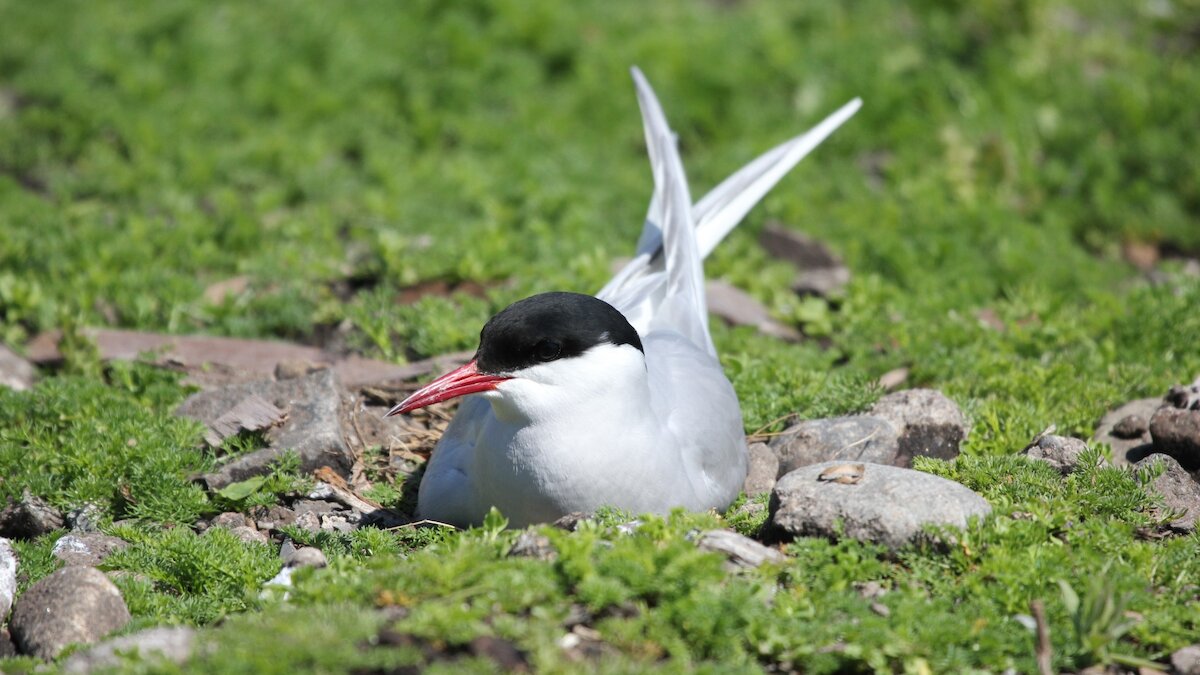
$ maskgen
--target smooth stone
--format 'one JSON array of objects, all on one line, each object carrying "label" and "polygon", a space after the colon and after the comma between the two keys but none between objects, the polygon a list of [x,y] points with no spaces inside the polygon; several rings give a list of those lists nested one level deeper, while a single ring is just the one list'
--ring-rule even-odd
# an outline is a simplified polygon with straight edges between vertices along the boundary
[{"label": "smooth stone", "polygon": [[25,488],[22,498],[5,506],[0,512],[0,537],[15,539],[32,539],[62,527],[64,522],[63,517],[59,510]]},{"label": "smooth stone", "polygon": [[962,485],[934,475],[898,467],[868,463],[825,462],[795,470],[781,478],[772,494],[770,506],[770,526],[772,536],[785,539],[797,536],[843,537],[882,544],[892,549],[930,539],[924,530],[928,526],[967,527],[969,518],[987,516],[992,509],[984,498]]},{"label": "smooth stone", "polygon": [[1161,398],[1146,398],[1128,402],[1105,414],[1101,419],[1090,442],[1107,444],[1112,449],[1111,462],[1114,466],[1125,466],[1136,462],[1154,452],[1148,426],[1145,432],[1135,437],[1125,438],[1118,434],[1116,427],[1123,420],[1131,416],[1136,416],[1146,420],[1151,419],[1155,412],[1162,404]]},{"label": "smooth stone", "polygon": [[1025,454],[1031,459],[1046,462],[1061,474],[1066,475],[1078,469],[1080,455],[1088,449],[1087,444],[1082,440],[1070,437],[1048,434],[1039,437],[1025,450]]},{"label": "smooth stone", "polygon": [[284,558],[284,565],[293,568],[304,567],[308,567],[321,568],[327,566],[327,560],[325,555],[319,548],[311,547],[305,547],[296,549]]},{"label": "smooth stone", "polygon": [[27,589],[18,600],[10,621],[10,628],[15,642],[22,653],[51,660],[69,645],[79,643],[95,643],[107,635],[124,627],[130,621],[131,616],[119,590],[106,575],[93,567],[70,565],[42,579]]},{"label": "smooth stone", "polygon": [[15,391],[24,391],[32,388],[35,375],[34,366],[18,355],[5,345],[0,343],[0,387],[6,387]]},{"label": "smooth stone", "polygon": [[753,443],[748,446],[749,464],[749,470],[743,485],[743,490],[749,497],[753,497],[770,492],[773,488],[779,474],[780,463],[778,458],[766,443]]},{"label": "smooth stone", "polygon": [[100,525],[104,516],[104,509],[100,504],[92,502],[86,502],[68,511],[65,517],[65,526],[75,533],[86,533],[99,532]]},{"label": "smooth stone", "polygon": [[244,525],[230,528],[231,533],[244,543],[251,544],[259,544],[266,545],[270,544],[270,540],[268,536],[257,529],[253,527]]},{"label": "smooth stone", "polygon": [[1175,458],[1167,454],[1154,453],[1136,463],[1134,467],[1140,472],[1155,464],[1162,463],[1166,465],[1166,470],[1147,487],[1162,497],[1165,506],[1169,509],[1182,512],[1182,516],[1168,523],[1171,528],[1188,534],[1195,530],[1197,521],[1200,516],[1200,486]]},{"label": "smooth stone", "polygon": [[961,410],[956,403],[937,390],[927,389],[906,389],[888,394],[877,401],[867,414],[887,420],[894,426],[899,435],[899,455],[897,461],[891,463],[900,466],[911,466],[913,457],[926,456],[946,460],[959,456],[961,442],[967,437],[970,428]]},{"label": "smooth stone", "polygon": [[1163,407],[1156,411],[1149,424],[1155,452],[1171,455],[1188,471],[1200,470],[1200,410],[1194,410],[1171,407]]},{"label": "smooth stone", "polygon": [[171,626],[150,628],[108,640],[86,650],[72,654],[62,664],[62,672],[70,674],[84,674],[104,669],[116,669],[125,662],[124,656],[137,654],[141,659],[182,665],[192,656],[195,640],[195,630],[185,626]]},{"label": "smooth stone", "polygon": [[66,565],[96,566],[116,551],[126,548],[128,543],[116,537],[100,533],[70,533],[58,539],[52,549],[52,555],[62,561]]},{"label": "smooth stone", "polygon": [[1174,675],[1200,675],[1200,644],[1194,644],[1182,648],[1172,653],[1170,657],[1170,661]]},{"label": "smooth stone", "polygon": [[853,461],[864,461],[881,464],[891,464],[897,461],[899,450],[899,436],[894,426],[882,418],[870,416],[851,416],[801,421],[770,440],[768,445],[778,459],[779,467],[776,475],[783,475],[801,467],[832,460]]}]

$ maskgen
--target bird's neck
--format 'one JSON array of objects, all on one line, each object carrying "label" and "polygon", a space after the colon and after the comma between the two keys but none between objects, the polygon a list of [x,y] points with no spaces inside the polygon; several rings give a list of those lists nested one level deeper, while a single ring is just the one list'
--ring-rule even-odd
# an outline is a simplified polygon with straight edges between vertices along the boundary
[{"label": "bird's neck", "polygon": [[498,420],[511,424],[550,426],[567,425],[579,430],[611,433],[612,429],[589,429],[588,425],[605,422],[629,424],[647,418],[651,399],[645,360],[641,350],[629,345],[600,345],[580,357],[553,362],[504,382],[497,390],[486,395]]}]

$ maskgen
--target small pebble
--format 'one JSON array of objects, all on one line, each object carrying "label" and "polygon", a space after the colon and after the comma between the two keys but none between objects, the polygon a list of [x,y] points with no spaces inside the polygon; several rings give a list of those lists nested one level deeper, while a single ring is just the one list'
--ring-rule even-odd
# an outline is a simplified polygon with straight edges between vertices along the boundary
[{"label": "small pebble", "polygon": [[1138,415],[1128,415],[1117,422],[1112,431],[1113,435],[1123,439],[1129,439],[1138,438],[1145,434],[1148,430],[1148,423],[1144,418]]}]

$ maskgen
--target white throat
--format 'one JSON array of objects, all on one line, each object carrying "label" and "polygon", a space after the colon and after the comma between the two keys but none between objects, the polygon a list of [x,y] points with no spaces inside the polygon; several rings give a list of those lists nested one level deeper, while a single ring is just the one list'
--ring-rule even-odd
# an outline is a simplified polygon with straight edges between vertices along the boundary
[{"label": "white throat", "polygon": [[614,345],[605,343],[594,346],[581,355],[536,365],[513,373],[513,379],[501,383],[497,389],[484,394],[498,420],[512,424],[550,425],[569,424],[583,433],[588,433],[588,421],[619,420],[629,423],[647,416],[650,397],[642,351],[631,345]]}]

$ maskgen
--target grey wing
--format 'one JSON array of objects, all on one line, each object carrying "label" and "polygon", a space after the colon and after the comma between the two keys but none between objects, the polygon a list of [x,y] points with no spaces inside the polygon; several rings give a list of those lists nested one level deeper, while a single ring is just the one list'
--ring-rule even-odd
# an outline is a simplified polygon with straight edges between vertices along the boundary
[{"label": "grey wing", "polygon": [[697,509],[727,506],[739,493],[747,472],[748,462],[742,419],[736,393],[715,358],[691,344],[680,335],[656,331],[644,338],[652,401],[657,416],[665,421],[666,429],[679,449],[679,468],[685,475],[697,500],[691,507]]}]

